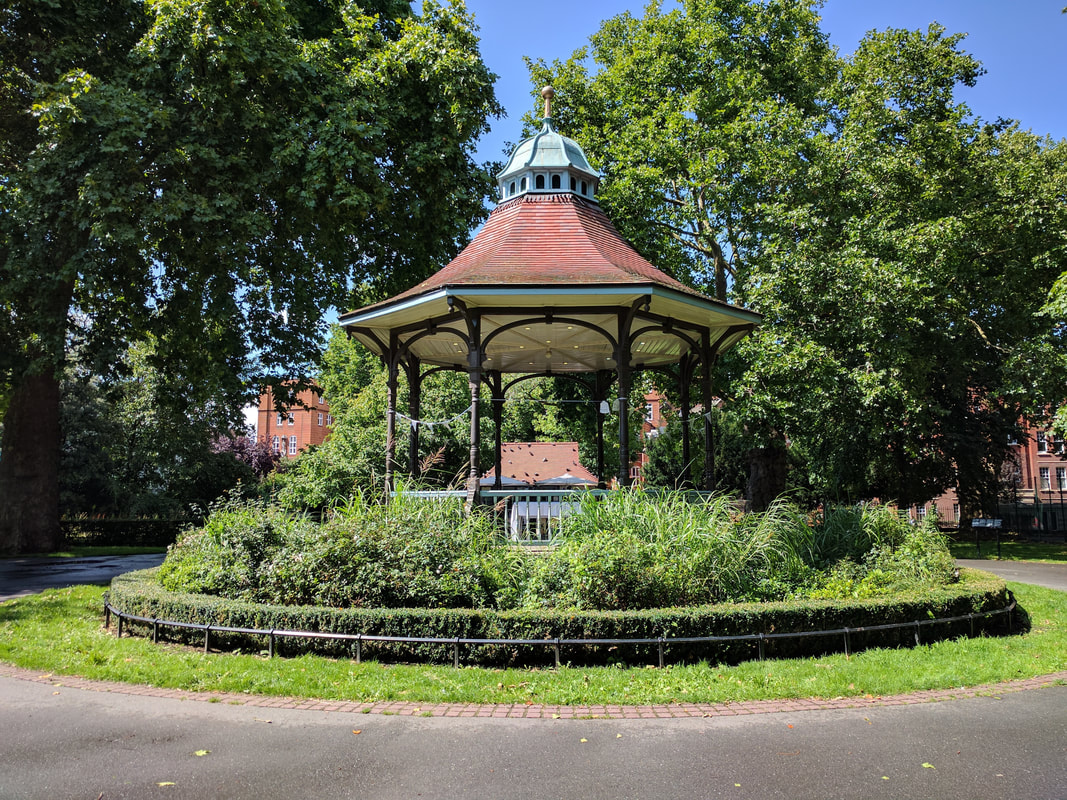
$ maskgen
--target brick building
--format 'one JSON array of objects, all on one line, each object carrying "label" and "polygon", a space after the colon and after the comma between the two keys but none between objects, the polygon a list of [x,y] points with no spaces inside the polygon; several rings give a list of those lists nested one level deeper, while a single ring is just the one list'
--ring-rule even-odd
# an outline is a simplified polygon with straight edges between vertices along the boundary
[{"label": "brick building", "polygon": [[280,413],[276,409],[273,394],[269,388],[260,396],[257,418],[257,438],[267,443],[275,453],[287,458],[294,458],[309,446],[322,444],[329,435],[333,423],[328,404],[317,387],[300,392],[297,396],[297,403]]},{"label": "brick building", "polygon": [[[1050,429],[1023,427],[1021,438],[1011,443],[1011,456],[1002,469],[1002,492],[997,516],[1003,519],[1005,526],[1020,530],[1057,531],[1067,530],[1067,453],[1063,439],[1053,434]],[[960,509],[955,490],[950,489],[927,504],[912,506],[907,512],[912,519],[918,520],[935,511],[942,523],[949,525],[960,520]]]}]

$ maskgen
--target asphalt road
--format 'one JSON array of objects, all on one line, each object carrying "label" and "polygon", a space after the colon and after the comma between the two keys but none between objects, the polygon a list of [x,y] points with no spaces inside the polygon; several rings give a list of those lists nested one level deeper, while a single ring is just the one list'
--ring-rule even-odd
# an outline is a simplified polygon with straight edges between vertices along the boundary
[{"label": "asphalt road", "polygon": [[0,757],[0,798],[100,798],[376,798],[586,798],[852,798],[1062,798],[1067,795],[1067,685],[986,698],[847,711],[788,712],[733,718],[653,720],[523,720],[426,718],[283,710],[102,693],[6,678],[0,680],[0,728],[4,741]]},{"label": "asphalt road", "polygon": [[0,601],[41,591],[47,588],[64,588],[68,586],[84,584],[108,585],[113,577],[122,573],[159,566],[165,557],[164,553],[124,556],[106,556],[75,558],[12,558],[0,559]]},{"label": "asphalt road", "polygon": [[[990,572],[1006,580],[1037,585],[1067,592],[1067,563],[1049,563],[984,560],[970,560],[960,559],[956,562],[961,566],[969,567]],[[1067,797],[1066,790],[1063,797]]]}]

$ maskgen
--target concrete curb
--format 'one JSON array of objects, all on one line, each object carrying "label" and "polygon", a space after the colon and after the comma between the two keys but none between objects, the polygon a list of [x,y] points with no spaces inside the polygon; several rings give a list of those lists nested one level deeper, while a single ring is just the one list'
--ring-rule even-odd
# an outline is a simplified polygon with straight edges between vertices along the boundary
[{"label": "concrete curb", "polygon": [[74,689],[264,708],[276,708],[328,712],[453,718],[562,719],[649,719],[704,718],[795,712],[909,705],[981,697],[990,697],[1067,683],[1067,670],[1023,680],[939,690],[927,690],[898,695],[841,697],[829,699],[786,699],[700,704],[685,703],[639,706],[608,705],[562,706],[535,704],[487,704],[388,702],[362,702],[210,692],[197,692],[41,673],[0,663],[0,678],[10,678]]}]

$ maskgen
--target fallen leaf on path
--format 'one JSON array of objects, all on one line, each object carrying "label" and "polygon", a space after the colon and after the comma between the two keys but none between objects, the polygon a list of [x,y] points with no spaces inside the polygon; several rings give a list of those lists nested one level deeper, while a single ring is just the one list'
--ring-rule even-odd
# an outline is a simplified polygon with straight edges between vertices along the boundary
[{"label": "fallen leaf on path", "polygon": [[176,785],[174,782],[166,781],[162,782],[158,782],[157,785],[161,787],[166,786],[171,786]]},{"label": "fallen leaf on path", "polygon": [[580,741],[582,743],[587,743],[588,740],[585,738],[581,738]]},{"label": "fallen leaf on path", "polygon": [[201,757],[205,756],[210,753],[210,750],[198,750],[194,752],[194,756]]},{"label": "fallen leaf on path", "polygon": [[937,769],[931,763],[925,762],[922,765],[923,768],[932,769]]}]

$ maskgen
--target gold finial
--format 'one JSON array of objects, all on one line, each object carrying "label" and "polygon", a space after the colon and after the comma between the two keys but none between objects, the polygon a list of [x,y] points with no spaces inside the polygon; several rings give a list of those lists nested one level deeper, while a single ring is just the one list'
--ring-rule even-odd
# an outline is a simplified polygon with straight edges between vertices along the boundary
[{"label": "gold finial", "polygon": [[554,96],[554,91],[553,87],[549,85],[544,87],[541,91],[541,95],[545,102],[544,109],[544,118],[551,118],[551,102]]}]

